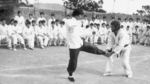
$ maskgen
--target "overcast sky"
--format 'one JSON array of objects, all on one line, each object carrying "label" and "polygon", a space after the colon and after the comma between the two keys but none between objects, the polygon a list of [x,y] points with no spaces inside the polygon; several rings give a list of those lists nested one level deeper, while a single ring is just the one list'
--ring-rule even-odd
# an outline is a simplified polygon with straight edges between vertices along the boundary
[{"label": "overcast sky", "polygon": [[[114,12],[117,13],[126,13],[131,14],[136,13],[136,10],[141,9],[142,9],[142,5],[150,5],[150,0],[115,0],[115,2],[114,4],[114,0],[103,0],[104,2],[103,9],[107,11],[108,12],[113,12],[113,5],[114,7]],[[39,0],[40,3],[54,3],[63,4],[63,1],[61,0]],[[38,0],[28,0],[30,3],[33,3]],[[94,0],[97,1],[99,0]]]}]

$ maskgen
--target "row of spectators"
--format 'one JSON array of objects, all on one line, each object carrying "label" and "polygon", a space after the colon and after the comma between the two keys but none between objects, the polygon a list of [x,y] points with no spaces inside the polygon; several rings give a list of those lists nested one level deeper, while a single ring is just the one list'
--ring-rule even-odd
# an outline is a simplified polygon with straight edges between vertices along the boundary
[{"label": "row of spectators", "polygon": [[[40,13],[40,17],[36,20],[35,20],[33,15],[31,14],[29,14],[29,18],[25,20],[26,19],[22,16],[22,12],[20,11],[18,11],[17,15],[11,20],[11,24],[6,24],[6,22],[5,20],[1,20],[0,23],[0,42],[4,41],[5,40],[8,44],[8,48],[17,51],[16,46],[19,45],[23,45],[23,49],[26,50],[28,48],[33,50],[35,48],[35,44],[36,45],[42,49],[43,49],[49,46],[62,46],[60,45],[66,46],[67,43],[66,38],[67,38],[66,33],[66,27],[65,22],[67,22],[71,17],[72,16],[68,15],[62,20],[57,20],[59,19],[55,17],[55,14],[51,14],[51,18],[48,19],[48,21],[45,17],[43,12]],[[100,44],[104,45],[107,44],[107,40],[108,36],[111,31],[110,22],[112,21],[117,19],[113,17],[109,23],[106,19],[108,17],[103,17],[101,20],[99,16],[93,17],[90,19],[85,15],[84,14],[82,20],[79,20],[81,24],[80,23],[81,27],[79,28],[81,31],[81,33],[79,33],[83,39],[84,40],[91,43],[95,45]],[[134,21],[132,18],[121,20],[121,18],[118,18],[117,20],[121,23],[121,28],[127,30],[129,33],[131,41],[131,43],[136,44],[140,44],[149,45],[150,43],[150,29],[149,31],[150,26],[149,25],[146,21],[140,22],[140,19],[138,18]]]}]

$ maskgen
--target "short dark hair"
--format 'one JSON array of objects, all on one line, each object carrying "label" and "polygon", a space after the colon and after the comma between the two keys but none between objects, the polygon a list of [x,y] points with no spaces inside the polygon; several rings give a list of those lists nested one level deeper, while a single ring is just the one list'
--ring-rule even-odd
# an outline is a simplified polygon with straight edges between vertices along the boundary
[{"label": "short dark hair", "polygon": [[63,21],[61,21],[60,24],[65,24],[65,22]]},{"label": "short dark hair", "polygon": [[138,24],[137,26],[136,24],[135,28],[139,28]]},{"label": "short dark hair", "polygon": [[29,24],[30,24],[32,23],[28,20],[25,21],[26,25]]},{"label": "short dark hair", "polygon": [[55,16],[55,14],[51,14],[51,16]]},{"label": "short dark hair", "polygon": [[41,15],[43,14],[44,16],[44,12],[40,12],[40,16]]},{"label": "short dark hair", "polygon": [[32,23],[36,23],[36,21],[34,20],[32,20]]},{"label": "short dark hair", "polygon": [[16,20],[14,20],[14,23],[18,23],[18,21]]},{"label": "short dark hair", "polygon": [[89,28],[89,25],[86,25],[86,28]]},{"label": "short dark hair", "polygon": [[29,14],[29,16],[33,16],[33,14]]},{"label": "short dark hair", "polygon": [[72,14],[73,17],[81,15],[85,14],[84,13],[82,9],[75,9]]},{"label": "short dark hair", "polygon": [[14,22],[14,19],[11,19],[10,22]]},{"label": "short dark hair", "polygon": [[112,25],[117,29],[115,30],[119,30],[120,28],[120,22],[119,22],[115,20],[116,21],[112,21],[111,24]]},{"label": "short dark hair", "polygon": [[21,11],[18,11],[17,14],[22,13]]},{"label": "short dark hair", "polygon": [[90,26],[93,26],[93,23],[91,23]]},{"label": "short dark hair", "polygon": [[55,24],[55,21],[52,21],[51,24]]}]

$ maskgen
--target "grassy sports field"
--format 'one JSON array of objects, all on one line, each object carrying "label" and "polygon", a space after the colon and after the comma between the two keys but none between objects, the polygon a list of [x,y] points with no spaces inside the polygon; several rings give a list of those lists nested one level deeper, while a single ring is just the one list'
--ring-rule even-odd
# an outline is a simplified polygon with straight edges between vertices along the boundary
[{"label": "grassy sports field", "polygon": [[[42,50],[37,48],[34,50],[29,50],[25,51],[19,48],[17,52],[5,49],[4,47],[0,47],[0,84],[150,84],[150,47],[146,47],[138,45],[135,46],[132,46],[131,57],[130,61],[133,71],[133,78],[129,79],[124,76],[124,71],[122,65],[121,59],[114,59],[116,60],[114,64],[114,75],[109,77],[103,77],[102,74],[103,74],[105,70],[106,60],[107,58],[103,56],[99,55],[95,55],[83,52],[80,52],[80,54],[78,62],[78,67],[75,73],[74,74],[75,79],[76,79],[75,83],[72,83],[67,80],[68,74],[66,70],[68,63],[69,57],[68,53],[69,53],[68,49],[65,47],[50,47]],[[100,48],[104,50],[105,50],[106,46],[97,46]]]}]

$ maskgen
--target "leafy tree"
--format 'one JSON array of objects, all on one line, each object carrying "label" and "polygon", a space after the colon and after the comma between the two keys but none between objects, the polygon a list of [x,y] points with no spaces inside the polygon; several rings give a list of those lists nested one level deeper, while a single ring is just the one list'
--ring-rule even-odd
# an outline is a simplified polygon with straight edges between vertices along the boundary
[{"label": "leafy tree", "polygon": [[144,10],[137,10],[137,11],[141,16],[146,12]]},{"label": "leafy tree", "polygon": [[69,1],[64,1],[64,7],[66,7],[68,9],[72,9],[81,8],[85,10],[85,11],[96,12],[107,12],[102,9],[103,2],[104,4],[103,0],[99,0],[98,2],[91,0],[67,0]]}]

